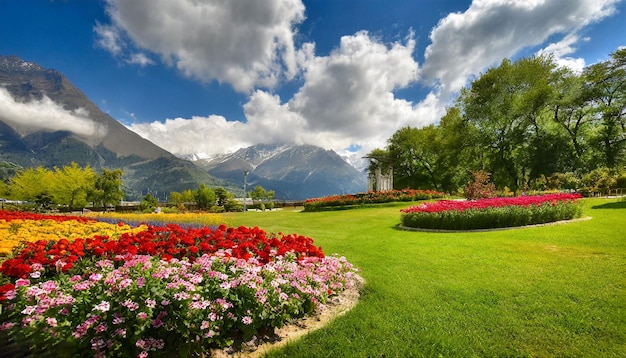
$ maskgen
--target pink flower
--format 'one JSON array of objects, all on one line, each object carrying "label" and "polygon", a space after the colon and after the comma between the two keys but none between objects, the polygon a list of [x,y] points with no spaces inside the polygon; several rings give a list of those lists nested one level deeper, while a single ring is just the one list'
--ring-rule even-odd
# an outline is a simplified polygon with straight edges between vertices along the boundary
[{"label": "pink flower", "polygon": [[7,330],[13,327],[16,324],[13,322],[7,322],[0,324],[0,331],[5,330]]},{"label": "pink flower", "polygon": [[46,322],[47,322],[49,326],[54,327],[58,326],[57,325],[57,321],[56,318],[48,317],[46,318]]},{"label": "pink flower", "polygon": [[156,301],[151,299],[146,299],[145,304],[146,302],[146,306],[150,308],[154,308],[156,305]]},{"label": "pink flower", "polygon": [[138,312],[138,317],[139,319],[143,320],[147,319],[148,315],[144,312],[140,312],[139,314]]},{"label": "pink flower", "polygon": [[246,326],[247,325],[251,324],[253,320],[252,319],[252,318],[248,316],[244,316],[242,319],[242,324],[243,322]]},{"label": "pink flower", "polygon": [[26,286],[30,285],[30,281],[28,279],[24,279],[20,278],[21,279],[16,280],[15,285],[17,287]]},{"label": "pink flower", "polygon": [[98,310],[104,312],[109,311],[110,307],[110,306],[109,302],[105,301],[102,301],[101,303],[95,306],[93,310]]},{"label": "pink flower", "polygon": [[152,324],[153,328],[158,328],[163,326],[163,321],[160,320],[160,319],[156,319],[152,321]]},{"label": "pink flower", "polygon": [[30,315],[35,312],[36,308],[36,306],[28,306],[23,310],[20,312],[25,315]]}]

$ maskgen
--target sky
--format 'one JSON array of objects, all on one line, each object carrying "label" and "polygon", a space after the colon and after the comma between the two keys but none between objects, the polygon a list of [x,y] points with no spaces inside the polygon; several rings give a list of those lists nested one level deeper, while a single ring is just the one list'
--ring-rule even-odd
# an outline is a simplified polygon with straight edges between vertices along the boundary
[{"label": "sky", "polygon": [[[608,59],[610,54],[626,44],[626,0],[215,0],[0,0],[0,56],[16,55],[29,62],[60,71],[106,113],[140,135],[178,156],[209,157],[257,144],[312,144],[357,158],[386,145],[387,139],[403,126],[419,127],[437,123],[463,87],[505,58],[516,59],[533,55],[551,54],[559,64],[580,72],[585,66]],[[20,121],[38,121],[34,125],[56,127],[51,123],[66,122],[89,132],[89,113],[80,109],[68,112],[47,98],[16,103],[0,85],[0,119],[21,113]]]}]

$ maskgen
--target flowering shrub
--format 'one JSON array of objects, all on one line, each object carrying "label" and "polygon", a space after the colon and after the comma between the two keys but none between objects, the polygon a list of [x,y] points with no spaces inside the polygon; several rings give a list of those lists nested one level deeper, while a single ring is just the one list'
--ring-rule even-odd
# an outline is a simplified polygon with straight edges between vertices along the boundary
[{"label": "flowering shrub", "polygon": [[[343,258],[325,256],[320,247],[314,247],[312,239],[300,235],[268,234],[259,228],[199,227],[185,227],[169,224],[160,226],[142,225],[144,231],[131,231],[121,234],[117,240],[107,236],[97,235],[87,238],[43,240],[25,243],[0,265],[0,344],[7,354],[16,353],[35,356],[52,352],[61,356],[146,356],[153,353],[162,356],[198,356],[212,348],[225,348],[237,341],[246,341],[256,334],[268,332],[290,320],[323,310],[327,298],[351,286],[355,268]],[[81,223],[93,225],[103,224],[81,217]],[[39,218],[48,220],[45,216],[30,216],[28,220]]]},{"label": "flowering shrub", "polygon": [[4,255],[8,254],[15,248],[27,242],[33,242],[41,240],[50,241],[55,241],[64,238],[70,240],[81,237],[91,237],[95,235],[106,236],[113,238],[117,238],[124,233],[135,233],[145,230],[147,226],[141,226],[133,228],[126,224],[98,222],[94,219],[76,216],[48,215],[33,213],[5,211],[0,210],[0,255]]},{"label": "flowering shrub", "polygon": [[380,192],[372,192],[353,194],[331,196],[306,200],[304,206],[304,211],[316,211],[331,210],[344,207],[359,206],[370,204],[376,204],[394,202],[400,202],[424,200],[445,197],[444,193],[428,190],[421,190],[406,189],[402,190],[395,190]]},{"label": "flowering shrub", "polygon": [[562,193],[539,196],[525,196],[510,198],[492,198],[469,201],[456,201],[444,200],[426,203],[403,210],[401,215],[402,225],[409,227],[431,229],[447,229],[454,230],[483,229],[518,226],[551,222],[575,218],[581,216],[581,210],[575,201],[582,196],[578,194],[566,194]]},{"label": "flowering shrub", "polygon": [[192,263],[186,260],[173,259],[168,262],[151,256],[130,254],[110,259],[95,260],[86,265],[81,274],[60,274],[55,279],[33,283],[27,279],[17,279],[14,289],[6,293],[10,305],[2,314],[1,330],[19,344],[37,342],[31,352],[35,355],[53,350],[65,356],[147,356],[149,352],[157,351],[160,356],[196,356],[210,349],[230,346],[236,340],[248,340],[257,332],[280,327],[288,320],[322,309],[327,297],[350,286],[354,268],[343,258],[331,257],[296,260],[296,255],[274,256],[271,262],[264,265],[254,259],[235,259],[224,249],[213,255],[203,255]]},{"label": "flowering shrub", "polygon": [[473,178],[467,184],[463,189],[464,195],[466,199],[472,200],[484,198],[491,198],[496,197],[496,189],[494,184],[489,181],[490,174],[482,170],[472,172]]}]

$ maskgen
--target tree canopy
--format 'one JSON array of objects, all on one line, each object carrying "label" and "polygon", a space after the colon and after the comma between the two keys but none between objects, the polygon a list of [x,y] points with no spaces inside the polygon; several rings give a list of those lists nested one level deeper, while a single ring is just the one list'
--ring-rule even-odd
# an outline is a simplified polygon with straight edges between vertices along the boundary
[{"label": "tree canopy", "polygon": [[611,54],[608,60],[589,66],[580,74],[558,66],[551,56],[533,56],[515,61],[504,59],[499,66],[489,69],[461,91],[455,102],[437,124],[420,128],[404,127],[389,137],[386,149],[375,149],[372,154],[385,154],[394,169],[395,187],[399,189],[407,188],[432,189],[454,192],[466,185],[476,171],[491,173],[491,181],[500,189],[506,188],[518,192],[534,186],[548,185],[548,178],[552,178],[551,184],[567,182],[570,187],[573,179],[580,181],[584,175],[595,170],[613,174],[623,172],[626,164],[626,49],[620,49]]}]

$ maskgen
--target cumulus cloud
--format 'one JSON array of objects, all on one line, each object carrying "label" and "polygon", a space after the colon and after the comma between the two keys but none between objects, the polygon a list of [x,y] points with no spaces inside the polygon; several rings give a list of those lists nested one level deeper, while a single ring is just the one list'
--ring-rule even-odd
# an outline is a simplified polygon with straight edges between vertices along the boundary
[{"label": "cumulus cloud", "polygon": [[430,34],[431,44],[426,48],[423,70],[424,79],[439,83],[443,93],[455,92],[464,86],[468,80],[485,69],[500,62],[503,58],[512,57],[522,49],[540,45],[553,35],[560,35],[570,40],[577,39],[576,34],[582,28],[613,14],[617,0],[474,0],[468,10],[462,13],[452,13],[442,19]]},{"label": "cumulus cloud", "polygon": [[304,20],[304,6],[300,0],[269,0],[259,1],[237,0],[221,1],[215,0],[202,2],[191,0],[176,1],[164,0],[106,0],[106,7],[112,23],[108,25],[97,24],[94,30],[98,36],[98,43],[114,55],[120,55],[124,47],[120,42],[121,38],[129,45],[160,55],[168,63],[172,64],[186,76],[203,82],[218,81],[228,83],[237,91],[248,92],[257,87],[273,88],[282,79],[292,79],[297,72],[294,40],[295,26]]},{"label": "cumulus cloud", "polygon": [[[385,145],[388,138],[402,126],[419,127],[437,122],[445,113],[453,94],[486,69],[527,49],[542,46],[538,54],[551,53],[559,64],[575,69],[583,68],[585,61],[572,57],[579,42],[585,40],[579,34],[584,27],[613,14],[618,0],[474,0],[466,11],[447,15],[432,29],[422,68],[415,60],[416,41],[413,33],[394,43],[386,43],[364,31],[342,37],[336,48],[326,55],[316,54],[315,43],[305,43],[299,49],[294,46],[295,27],[304,20],[304,6],[300,0],[226,1],[106,0],[111,23],[102,29],[102,38],[114,54],[121,35],[127,41],[119,45],[122,53],[132,46],[158,55],[191,78],[206,82],[214,80],[231,84],[235,89],[250,94],[244,109],[246,122],[232,121],[220,116],[169,119],[162,123],[134,124],[128,127],[175,154],[184,155],[201,153],[208,156],[262,143],[312,144],[342,152],[347,148],[358,148],[360,156]],[[396,96],[397,91],[419,83],[434,86],[424,99],[416,103]],[[303,82],[292,98],[281,98],[271,91],[282,80],[295,79]]]},{"label": "cumulus cloud", "polygon": [[[580,37],[576,34],[569,34],[560,41],[555,43],[552,43],[537,52],[538,55],[552,55],[559,66],[569,68],[576,73],[581,73],[585,66],[585,60],[581,58],[575,58],[568,56],[576,51],[575,45],[580,41]],[[586,37],[583,41],[589,41]]]},{"label": "cumulus cloud", "polygon": [[[342,38],[339,46],[327,56],[315,56],[313,44],[306,45],[298,54],[299,65],[303,70],[304,83],[294,97],[284,103],[278,95],[259,90],[254,91],[243,108],[247,122],[228,122],[222,117],[216,117],[168,120],[164,123],[134,124],[129,128],[174,153],[191,155],[193,150],[210,155],[222,152],[223,146],[233,149],[261,143],[312,144],[339,151],[349,147],[360,147],[363,154],[372,149],[383,146],[387,138],[399,128],[406,125],[419,126],[434,122],[441,114],[438,108],[437,99],[433,94],[417,105],[403,99],[396,99],[392,91],[406,87],[416,82],[418,77],[418,66],[413,57],[415,42],[411,35],[402,43],[398,42],[388,45],[370,37],[366,31]],[[219,133],[219,139],[211,139],[209,133]],[[202,132],[207,138],[203,141],[199,140]],[[193,143],[193,148],[183,142]]]},{"label": "cumulus cloud", "polygon": [[33,100],[26,102],[16,101],[11,95],[6,88],[0,87],[0,120],[17,127],[26,131],[37,130],[47,130],[51,131],[66,130],[82,136],[89,137],[95,136],[99,138],[106,135],[106,128],[102,125],[90,119],[88,110],[81,108],[71,111],[66,110],[60,105],[45,96],[40,100]]}]

